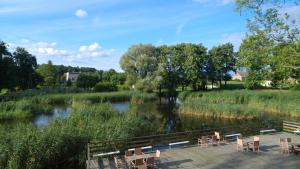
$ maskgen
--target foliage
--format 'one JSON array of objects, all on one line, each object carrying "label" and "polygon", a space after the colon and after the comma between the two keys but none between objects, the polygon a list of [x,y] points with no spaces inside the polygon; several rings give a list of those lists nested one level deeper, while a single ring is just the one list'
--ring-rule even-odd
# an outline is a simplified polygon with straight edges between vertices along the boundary
[{"label": "foliage", "polygon": [[56,82],[56,70],[51,61],[47,61],[49,62],[46,64],[39,65],[37,71],[43,78],[44,80],[44,85],[47,86],[54,86]]},{"label": "foliage", "polygon": [[76,84],[77,87],[82,88],[90,88],[94,87],[99,80],[98,76],[94,74],[80,74],[77,79]]},{"label": "foliage", "polygon": [[116,85],[110,82],[99,82],[95,85],[94,89],[96,92],[100,92],[111,91],[117,91],[117,89],[118,89]]},{"label": "foliage", "polygon": [[260,116],[266,113],[282,115],[288,115],[294,117],[300,117],[300,108],[299,104],[300,98],[300,92],[296,91],[293,92],[289,91],[280,91],[268,90],[264,91],[262,90],[256,91],[238,90],[233,91],[211,92],[189,92],[181,93],[179,97],[182,102],[180,109],[181,113],[220,117],[233,118],[251,118]]},{"label": "foliage", "polygon": [[36,72],[35,69],[37,68],[37,64],[35,56],[32,55],[27,51],[23,48],[19,48],[19,46],[13,54],[14,59],[17,66],[16,72],[17,72],[18,87],[19,85],[21,89],[28,89],[33,88],[39,83],[43,80],[42,79]]},{"label": "foliage", "polygon": [[288,80],[290,78],[294,78],[298,79],[300,70],[299,65],[300,65],[299,48],[298,46],[300,41],[300,30],[298,21],[295,20],[291,20],[288,14],[283,12],[283,8],[286,6],[285,1],[279,0],[264,0],[260,1],[236,0],[237,9],[241,12],[249,12],[252,14],[253,18],[248,21],[249,32],[243,41],[239,51],[239,65],[245,67],[249,73],[249,77],[245,83],[247,88],[254,88],[263,80],[272,80],[274,85],[281,88],[289,85]]},{"label": "foliage", "polygon": [[34,169],[43,168],[85,168],[86,150],[87,141],[94,139],[101,140],[124,138],[132,137],[141,135],[144,131],[148,131],[151,124],[145,122],[139,117],[131,113],[117,113],[109,104],[91,105],[82,104],[74,107],[69,119],[59,119],[42,128],[38,128],[29,124],[16,126],[12,128],[5,128],[4,126],[0,126],[0,167],[9,169],[28,168]]}]

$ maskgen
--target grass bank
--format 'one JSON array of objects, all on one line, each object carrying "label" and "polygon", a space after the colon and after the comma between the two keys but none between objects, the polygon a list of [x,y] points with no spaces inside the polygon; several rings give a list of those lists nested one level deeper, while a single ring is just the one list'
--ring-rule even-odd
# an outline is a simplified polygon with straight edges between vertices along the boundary
[{"label": "grass bank", "polygon": [[157,96],[154,94],[133,92],[129,91],[123,91],[121,92],[117,92],[95,93],[86,93],[64,94],[49,94],[30,97],[27,97],[20,100],[14,101],[0,102],[0,120],[9,120],[16,119],[29,118],[39,113],[47,113],[51,112],[53,105],[74,105],[82,103],[99,103],[112,102],[127,101],[131,101],[135,103],[143,103],[141,102],[156,100]]},{"label": "grass bank", "polygon": [[141,135],[146,132],[150,132],[152,124],[135,115],[134,113],[119,113],[109,104],[90,104],[86,103],[82,104],[77,103],[73,108],[73,110],[69,118],[65,119],[58,119],[52,122],[47,126],[39,128],[30,124],[23,124],[7,128],[7,127],[0,125],[0,168],[15,169],[32,168],[30,169],[49,168],[85,168],[86,150],[87,141],[93,139],[101,140],[134,137]]},{"label": "grass bank", "polygon": [[258,90],[254,91],[242,90],[235,90],[231,91],[223,91],[201,92],[184,92],[180,93],[179,98],[182,102],[179,112],[186,114],[200,115],[214,117],[233,118],[247,118],[251,119],[266,113],[277,115],[281,115],[295,117],[300,117],[300,91],[270,90]]}]

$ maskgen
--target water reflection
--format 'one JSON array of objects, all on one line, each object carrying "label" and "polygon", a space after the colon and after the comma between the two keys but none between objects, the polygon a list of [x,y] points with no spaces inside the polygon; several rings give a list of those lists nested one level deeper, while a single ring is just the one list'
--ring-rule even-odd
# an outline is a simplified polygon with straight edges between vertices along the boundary
[{"label": "water reflection", "polygon": [[126,112],[130,109],[129,108],[130,103],[128,102],[114,102],[116,103],[111,103],[113,108],[119,111],[120,112]]},{"label": "water reflection", "polygon": [[34,124],[38,126],[38,127],[47,125],[50,122],[55,119],[60,118],[67,118],[71,112],[72,109],[69,107],[55,107],[52,112],[53,113],[47,114],[40,114],[34,117],[32,121]]}]

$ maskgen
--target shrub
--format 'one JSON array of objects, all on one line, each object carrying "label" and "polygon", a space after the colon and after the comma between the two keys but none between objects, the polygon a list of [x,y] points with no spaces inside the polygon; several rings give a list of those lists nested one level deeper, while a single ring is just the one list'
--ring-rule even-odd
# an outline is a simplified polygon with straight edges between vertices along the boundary
[{"label": "shrub", "polygon": [[117,86],[114,84],[110,82],[100,82],[96,84],[94,88],[95,91],[98,92],[102,92],[113,91],[117,91]]}]

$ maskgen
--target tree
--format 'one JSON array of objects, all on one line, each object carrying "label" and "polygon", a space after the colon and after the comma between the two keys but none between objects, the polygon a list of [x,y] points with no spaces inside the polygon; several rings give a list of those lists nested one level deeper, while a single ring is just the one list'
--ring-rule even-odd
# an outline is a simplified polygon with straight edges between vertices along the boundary
[{"label": "tree", "polygon": [[[216,77],[219,81],[219,85],[221,89],[222,85],[222,80],[226,81],[225,82],[225,86],[229,78],[228,77],[228,73],[235,70],[236,59],[235,56],[233,46],[231,43],[225,43],[227,44],[220,45],[216,47],[213,47],[209,52],[209,56],[211,60],[209,60],[210,66],[210,71],[214,71],[215,72],[210,72],[211,74],[212,75]],[[211,80],[214,81],[214,79]]]},{"label": "tree", "polygon": [[12,89],[16,84],[16,77],[15,79],[16,73],[16,66],[13,58],[11,54],[8,50],[7,45],[3,42],[0,41],[0,91],[3,87],[4,88]]},{"label": "tree", "polygon": [[[257,85],[262,79],[271,78],[275,85],[280,86],[288,81],[287,79],[294,76],[298,70],[297,69],[298,61],[294,62],[294,60],[299,60],[299,56],[297,54],[297,45],[300,36],[299,25],[295,20],[291,20],[287,13],[282,13],[282,8],[285,2],[284,0],[257,0],[253,1],[245,0],[236,0],[237,9],[241,12],[246,11],[253,13],[254,18],[248,21],[249,32],[243,42],[239,52],[240,65],[243,66],[249,71],[249,77],[245,81],[252,87]],[[298,2],[296,0],[288,2]]]},{"label": "tree", "polygon": [[56,74],[57,76],[56,70],[51,61],[47,61],[49,62],[47,64],[43,64],[38,67],[37,72],[43,77],[44,81],[44,83],[42,83],[46,86],[54,86],[56,83]]},{"label": "tree", "polygon": [[32,55],[23,48],[18,47],[14,53],[13,52],[13,57],[16,63],[17,69],[17,75],[18,83],[21,89],[28,89],[33,88],[41,81],[41,77],[36,73],[35,69],[37,68],[37,64],[35,56]]},{"label": "tree", "polygon": [[[136,84],[139,80],[140,82],[138,83],[146,82],[144,81],[149,81],[149,83],[152,83],[153,78],[154,79],[158,64],[158,53],[159,55],[157,48],[151,45],[147,45],[139,44],[140,45],[135,45],[129,48],[127,52],[126,53],[122,55],[120,62],[121,67],[126,73],[128,77],[127,80],[127,84],[130,86]],[[150,87],[155,86],[152,84],[148,84]],[[143,85],[138,85],[141,86]]]},{"label": "tree", "polygon": [[98,81],[99,83],[99,79],[97,75],[95,74],[80,74],[77,79],[76,84],[77,87],[82,88],[93,88],[97,83]]},{"label": "tree", "polygon": [[186,44],[185,43],[183,52],[187,57],[185,62],[184,63],[184,70],[186,78],[189,82],[194,90],[196,90],[205,89],[206,84],[205,67],[206,60],[207,54],[207,49],[201,44],[196,45],[194,44]]}]

